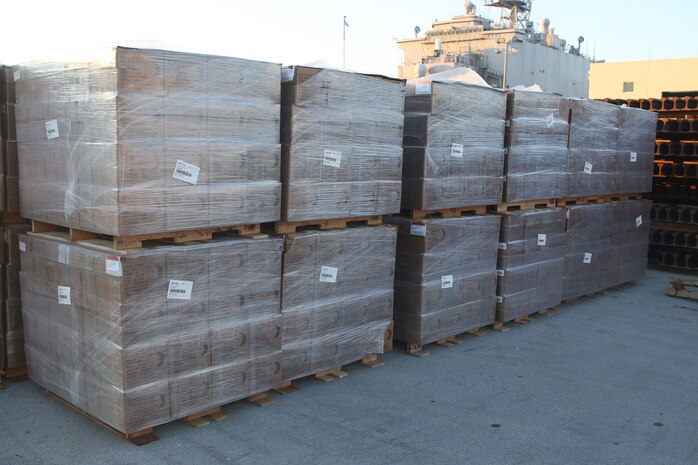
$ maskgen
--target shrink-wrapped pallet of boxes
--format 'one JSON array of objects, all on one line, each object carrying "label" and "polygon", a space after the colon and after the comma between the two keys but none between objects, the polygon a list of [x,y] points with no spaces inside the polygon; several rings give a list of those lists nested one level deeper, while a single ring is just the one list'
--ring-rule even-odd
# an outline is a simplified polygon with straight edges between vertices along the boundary
[{"label": "shrink-wrapped pallet of boxes", "polygon": [[652,183],[657,117],[656,113],[629,107],[620,107],[620,127],[618,135],[618,165],[619,169],[617,193],[624,194],[632,194],[652,191]]},{"label": "shrink-wrapped pallet of boxes", "polygon": [[622,166],[618,150],[618,138],[621,115],[621,109],[614,105],[604,102],[592,100],[574,99],[571,102],[571,111],[569,132],[568,177],[566,197],[600,196],[614,194],[619,191],[619,182]]},{"label": "shrink-wrapped pallet of boxes", "polygon": [[399,227],[395,284],[394,339],[407,342],[409,353],[419,353],[423,345],[452,338],[457,335],[492,324],[495,316],[496,266],[500,217],[495,215],[476,215],[450,218],[435,218],[419,220],[395,217],[387,219]]},{"label": "shrink-wrapped pallet of boxes", "polygon": [[554,199],[566,196],[568,161],[568,144],[570,100],[554,95],[539,92],[513,91],[508,94],[507,114],[510,125],[506,133],[507,154],[505,164],[505,185],[504,202],[508,203],[537,200]]},{"label": "shrink-wrapped pallet of boxes", "polygon": [[641,279],[645,276],[647,267],[647,253],[649,245],[650,227],[650,219],[651,200],[628,200],[612,202],[611,252],[607,287],[611,287]]},{"label": "shrink-wrapped pallet of boxes", "polygon": [[35,62],[15,69],[17,131],[22,214],[29,219],[95,233],[125,236],[276,221],[280,213],[280,65],[232,58],[176,52],[117,47],[106,61],[80,64]]},{"label": "shrink-wrapped pallet of boxes", "polygon": [[543,311],[559,304],[561,300],[566,244],[565,228],[566,222],[564,209],[541,209],[537,210],[510,212],[502,215],[497,272],[498,277],[497,294],[497,321],[502,323]]},{"label": "shrink-wrapped pallet of boxes", "polygon": [[567,207],[567,223],[566,234],[567,248],[565,256],[565,265],[563,281],[562,300],[569,300],[604,290],[607,286],[608,271],[611,261],[611,250],[612,246],[611,237],[613,214],[613,207],[609,204],[588,204]]},{"label": "shrink-wrapped pallet of boxes", "polygon": [[399,212],[401,193],[403,113],[405,86],[403,81],[377,76],[335,70],[296,66],[284,70],[284,80],[282,88],[282,178],[283,182],[282,219],[289,222],[390,214]]},{"label": "shrink-wrapped pallet of boxes", "polygon": [[69,242],[65,233],[20,235],[22,300],[29,376],[39,385],[100,421],[126,435],[138,435],[157,425],[205,412],[225,404],[272,388],[281,382],[281,321],[279,297],[283,239],[263,236],[244,238],[221,237],[192,244],[154,246],[127,251],[109,249],[110,242],[99,240]]},{"label": "shrink-wrapped pallet of boxes", "polygon": [[457,82],[434,82],[410,81],[407,86],[408,94],[405,104],[403,191],[402,208],[412,210],[429,210],[498,204],[502,198],[506,93],[496,89]]},{"label": "shrink-wrapped pallet of boxes", "polygon": [[322,376],[330,372],[337,373],[341,366],[383,352],[385,334],[392,320],[396,233],[394,226],[359,227],[324,231],[303,231],[287,235],[283,263],[282,294],[283,338],[283,378],[285,382],[313,374]]}]

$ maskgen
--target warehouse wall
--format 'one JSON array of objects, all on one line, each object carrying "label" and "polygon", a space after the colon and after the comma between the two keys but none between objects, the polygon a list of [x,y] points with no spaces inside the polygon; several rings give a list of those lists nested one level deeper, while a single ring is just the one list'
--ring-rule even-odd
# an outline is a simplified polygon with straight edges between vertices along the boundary
[{"label": "warehouse wall", "polygon": [[684,59],[604,63],[592,63],[590,71],[590,82],[589,99],[613,98],[633,99],[640,98],[660,98],[663,91],[691,91],[698,90],[698,58]]}]

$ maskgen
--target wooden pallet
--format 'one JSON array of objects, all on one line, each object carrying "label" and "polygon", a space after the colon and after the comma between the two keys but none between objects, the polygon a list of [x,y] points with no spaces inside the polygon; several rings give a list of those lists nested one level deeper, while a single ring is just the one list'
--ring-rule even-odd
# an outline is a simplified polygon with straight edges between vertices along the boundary
[{"label": "wooden pallet", "polygon": [[471,215],[479,215],[487,212],[487,206],[476,206],[456,208],[452,208],[429,210],[402,210],[402,215],[414,219],[422,219],[430,217],[443,218],[447,218]]},{"label": "wooden pallet", "polygon": [[587,197],[575,197],[563,198],[557,199],[556,206],[581,205],[602,203],[606,202],[604,196],[589,196]]},{"label": "wooden pallet", "polygon": [[604,196],[604,201],[606,202],[619,201],[638,200],[642,200],[643,198],[643,194],[620,194],[618,195]]},{"label": "wooden pallet", "polygon": [[114,236],[95,233],[32,220],[32,232],[36,233],[59,232],[67,232],[70,241],[80,241],[97,239],[111,241],[113,249],[117,250],[141,248],[146,241],[166,241],[176,243],[181,243],[213,239],[213,234],[224,232],[240,235],[246,235],[259,234],[261,230],[260,224],[242,225],[188,230],[127,236]]},{"label": "wooden pallet", "polygon": [[546,317],[550,317],[553,313],[553,309],[543,309],[532,313],[515,318],[511,320],[505,321],[495,321],[491,326],[492,329],[499,332],[506,332],[511,329],[505,325],[506,323],[513,322],[517,324],[522,325],[528,324],[537,321],[532,317],[536,315]]},{"label": "wooden pallet", "polygon": [[[337,379],[343,379],[349,375],[340,366],[328,369],[309,375],[323,382],[331,382]],[[273,389],[273,391],[284,396],[299,391],[299,388],[293,384],[293,380],[286,380]],[[385,364],[379,359],[377,354],[371,354],[364,357],[357,362],[369,368],[376,368]]]},{"label": "wooden pallet", "polygon": [[666,294],[670,296],[678,297],[695,300],[698,300],[698,280],[693,280],[674,277],[669,277],[669,283],[673,286],[666,289]]},{"label": "wooden pallet", "polygon": [[27,375],[28,375],[26,367],[21,367],[17,368],[10,368],[6,369],[4,375],[3,374],[4,379],[15,382],[22,381],[28,379]]},{"label": "wooden pallet", "polygon": [[303,229],[317,229],[321,230],[336,229],[344,229],[351,226],[366,225],[378,225],[382,224],[382,215],[375,215],[371,216],[365,216],[344,218],[298,221],[294,222],[280,221],[273,223],[273,232],[281,234],[293,233]]},{"label": "wooden pallet", "polygon": [[545,199],[543,200],[535,200],[501,203],[496,206],[496,212],[500,213],[516,211],[528,211],[545,208],[552,208],[556,206],[556,201],[553,199]]}]

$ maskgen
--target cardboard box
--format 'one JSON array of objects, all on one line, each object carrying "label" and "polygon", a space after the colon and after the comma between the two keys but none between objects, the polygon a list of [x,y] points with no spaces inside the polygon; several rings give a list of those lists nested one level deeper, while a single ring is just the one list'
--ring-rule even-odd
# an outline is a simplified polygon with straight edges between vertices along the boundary
[{"label": "cardboard box", "polygon": [[[21,255],[22,308],[29,376],[37,383],[123,433],[135,432],[255,394],[277,386],[280,381],[281,333],[280,294],[282,238],[225,238],[183,245],[149,247],[128,251],[114,251],[98,240],[80,244],[62,240],[60,234],[44,235],[31,234],[18,237],[26,246]],[[233,306],[209,311],[214,302],[236,302],[243,308],[250,289],[259,290],[254,304],[266,310],[239,313]]]},{"label": "cardboard box", "polygon": [[133,235],[189,229],[278,221],[280,213],[280,65],[238,59],[195,54],[117,47],[110,62],[95,64],[42,64],[20,68],[21,77],[15,84],[19,103],[16,108],[18,144],[21,154],[19,167],[22,214],[26,217],[60,225],[111,235]]}]

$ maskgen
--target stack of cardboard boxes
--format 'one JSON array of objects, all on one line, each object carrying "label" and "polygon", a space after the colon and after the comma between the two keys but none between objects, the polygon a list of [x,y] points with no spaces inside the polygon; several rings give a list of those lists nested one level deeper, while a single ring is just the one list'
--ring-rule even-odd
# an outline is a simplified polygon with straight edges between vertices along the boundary
[{"label": "stack of cardboard boxes", "polygon": [[18,173],[17,140],[15,120],[15,78],[19,78],[19,74],[15,73],[11,67],[0,67],[0,132],[2,136],[0,170],[0,207],[2,218],[3,251],[0,266],[2,278],[2,309],[0,313],[0,373],[7,372],[11,377],[25,375],[24,341],[22,323],[19,278],[19,252],[17,235],[28,230],[28,224],[20,215]]},{"label": "stack of cardboard boxes", "polygon": [[[334,70],[295,66],[283,70],[282,101],[282,172],[283,186],[282,219],[291,224],[323,224],[321,220],[385,215],[400,212],[404,83],[397,80]],[[396,231],[393,226],[351,227],[337,223],[338,229],[327,231],[298,231],[285,236],[282,285],[283,343],[283,377],[285,383],[297,378],[332,370],[384,350],[384,334],[392,321]]]},{"label": "stack of cardboard boxes", "polygon": [[[39,64],[21,68],[16,83],[22,210],[28,218],[62,226],[89,232],[120,236],[248,224],[280,219],[280,66],[230,58],[161,51],[116,48],[111,62],[85,65]],[[232,238],[223,236],[187,245],[143,244],[142,248],[119,252],[100,237],[71,243],[66,232],[21,235],[23,313],[29,375],[36,382],[118,430],[127,434],[210,409],[272,388],[281,381],[281,335],[280,292],[282,240],[278,238]]]}]

